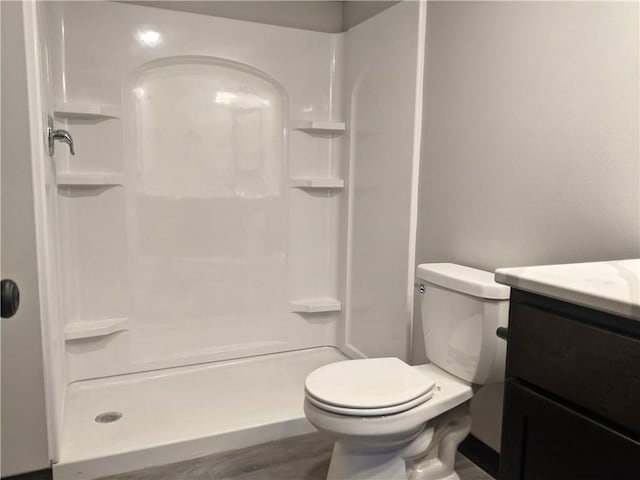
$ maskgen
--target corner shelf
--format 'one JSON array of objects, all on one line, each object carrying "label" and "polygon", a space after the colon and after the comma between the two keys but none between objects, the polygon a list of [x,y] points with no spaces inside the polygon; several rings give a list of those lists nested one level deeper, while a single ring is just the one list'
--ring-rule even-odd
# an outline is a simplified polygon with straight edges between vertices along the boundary
[{"label": "corner shelf", "polygon": [[115,186],[124,184],[125,176],[123,173],[58,173],[56,176],[56,182],[58,186]]},{"label": "corner shelf", "polygon": [[290,311],[298,313],[313,313],[330,312],[341,311],[342,307],[341,302],[333,298],[313,298],[311,299],[296,300],[289,303]]},{"label": "corner shelf", "polygon": [[296,177],[290,179],[290,183],[292,187],[306,189],[304,188],[335,189],[340,189],[344,187],[344,180],[337,178],[315,177]]},{"label": "corner shelf", "polygon": [[54,116],[62,118],[99,119],[121,118],[121,110],[120,106],[100,104],[82,104],[62,103],[54,105]]},{"label": "corner shelf", "polygon": [[128,318],[113,318],[86,322],[75,322],[66,325],[64,329],[64,336],[66,341],[107,336],[119,332],[128,330],[129,320]]},{"label": "corner shelf", "polygon": [[311,132],[326,133],[342,133],[346,131],[346,126],[345,122],[335,121],[302,120],[293,122],[292,129],[313,133]]}]

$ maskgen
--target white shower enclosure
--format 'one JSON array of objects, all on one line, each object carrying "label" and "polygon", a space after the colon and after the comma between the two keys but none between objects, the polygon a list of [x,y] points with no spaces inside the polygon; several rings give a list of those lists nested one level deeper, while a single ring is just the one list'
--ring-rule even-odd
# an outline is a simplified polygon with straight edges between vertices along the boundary
[{"label": "white shower enclosure", "polygon": [[[402,2],[340,35],[111,2],[27,2],[24,11],[49,443],[55,478],[91,478],[204,455],[312,431],[302,412],[304,377],[315,368],[334,361],[365,356],[410,357],[417,184],[420,139],[426,3]],[[51,156],[46,139],[48,126],[70,132],[76,153],[57,141]]]}]

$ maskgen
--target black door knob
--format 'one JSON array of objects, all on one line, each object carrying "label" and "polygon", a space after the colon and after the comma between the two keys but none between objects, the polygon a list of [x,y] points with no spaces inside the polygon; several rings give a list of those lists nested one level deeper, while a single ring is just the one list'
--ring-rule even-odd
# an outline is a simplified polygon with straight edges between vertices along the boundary
[{"label": "black door knob", "polygon": [[508,328],[506,327],[498,327],[496,333],[497,336],[502,339],[506,341],[508,340]]},{"label": "black door knob", "polygon": [[1,302],[1,318],[11,318],[17,311],[19,306],[20,300],[19,288],[13,280],[7,279],[3,279],[0,284]]}]

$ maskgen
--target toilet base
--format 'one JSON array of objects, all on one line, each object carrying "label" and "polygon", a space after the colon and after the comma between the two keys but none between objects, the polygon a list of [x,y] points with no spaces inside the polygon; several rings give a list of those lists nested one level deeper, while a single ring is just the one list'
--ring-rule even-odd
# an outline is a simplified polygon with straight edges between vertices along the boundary
[{"label": "toilet base", "polygon": [[360,452],[352,452],[339,442],[335,442],[329,470],[327,480],[389,480],[401,479],[406,480],[406,463],[404,459],[398,456],[397,452],[390,452],[374,454]]},{"label": "toilet base", "polygon": [[409,438],[406,444],[393,448],[382,450],[378,448],[367,449],[360,441],[355,447],[347,440],[342,439],[335,442],[327,480],[460,480],[453,468],[458,445],[470,433],[471,421],[468,402],[429,421],[422,432],[416,438]]}]

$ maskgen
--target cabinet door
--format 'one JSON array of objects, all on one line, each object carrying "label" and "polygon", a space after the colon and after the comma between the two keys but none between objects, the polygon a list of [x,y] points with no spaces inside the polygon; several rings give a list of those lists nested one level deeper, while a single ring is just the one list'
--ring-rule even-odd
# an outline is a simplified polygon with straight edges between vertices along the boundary
[{"label": "cabinet door", "polygon": [[[517,378],[542,390],[553,394],[573,405],[598,416],[634,436],[640,438],[640,340],[629,335],[619,334],[583,321],[577,316],[547,310],[536,305],[517,303],[511,303],[510,311],[507,377]],[[595,314],[605,319],[605,314]]]},{"label": "cabinet door", "polygon": [[523,386],[516,381],[508,379],[505,386],[505,406],[504,410],[500,473],[499,480],[638,480],[640,473],[640,443],[616,432],[605,426]]}]

